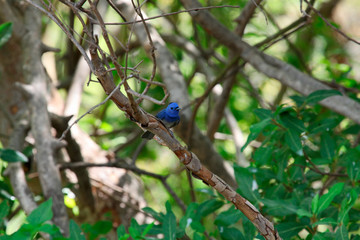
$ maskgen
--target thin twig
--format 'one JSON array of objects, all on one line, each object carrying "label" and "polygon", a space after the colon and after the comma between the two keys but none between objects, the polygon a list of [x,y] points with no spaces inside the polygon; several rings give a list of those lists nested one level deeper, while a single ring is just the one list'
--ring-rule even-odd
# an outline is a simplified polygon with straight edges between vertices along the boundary
[{"label": "thin twig", "polygon": [[329,27],[340,34],[341,35],[348,40],[353,42],[359,45],[360,45],[360,42],[350,37],[346,34],[334,26],[324,17],[322,15],[317,9],[313,7],[313,5],[306,0],[304,0],[308,5]]},{"label": "thin twig", "polygon": [[[163,14],[147,18],[144,19],[144,21],[146,21],[153,20],[159,18],[175,15],[182,13],[186,13],[194,11],[198,11],[211,9],[218,8],[240,8],[240,6],[228,5],[222,5],[218,6],[213,6],[194,8],[186,10],[182,10],[174,12],[168,13]],[[139,23],[143,22],[143,20],[136,20],[131,22],[115,23],[105,23],[105,25],[129,25],[135,23]]]},{"label": "thin twig", "polygon": [[144,170],[141,169],[134,165],[131,165],[117,161],[116,162],[98,163],[79,162],[75,163],[63,163],[58,165],[59,169],[74,169],[78,168],[99,167],[112,167],[125,169],[134,172],[135,174],[148,176],[156,179],[160,180],[163,185],[165,188],[174,199],[180,207],[181,208],[183,212],[185,212],[187,207],[184,203],[177,195],[172,189],[166,181],[168,177],[168,175],[161,175]]},{"label": "thin twig", "polygon": [[[145,95],[147,93],[151,86],[151,82],[154,80],[156,72],[156,66],[155,47],[151,36],[150,31],[144,19],[143,15],[141,11],[141,7],[139,1],[137,0],[138,7],[137,9],[133,0],[131,1],[136,13],[141,19],[144,26],[145,31],[147,35],[149,41],[151,57],[153,61],[153,66],[151,75],[150,79],[150,83],[148,83],[142,93],[142,95]],[[143,99],[144,98],[140,98],[137,102],[139,105]],[[142,4],[143,4],[146,2],[144,1]]]},{"label": "thin twig", "polygon": [[266,13],[263,9],[263,8],[258,6],[261,6],[257,4],[255,0],[251,0],[254,4],[257,8],[258,7],[263,14],[265,18],[266,24],[267,25],[268,25],[268,21]]},{"label": "thin twig", "polygon": [[[81,53],[88,64],[92,72],[94,71],[94,68],[90,59],[86,54],[85,50],[82,47],[77,41],[74,37],[59,18],[54,14],[51,12],[46,10],[31,0],[24,0],[45,14],[57,24],[78,49]],[[44,1],[43,4],[45,4]],[[51,7],[49,6],[48,6],[49,8]]]},{"label": "thin twig", "polygon": [[[210,85],[206,90],[204,94],[199,98],[196,99],[188,105],[192,105],[195,101],[196,103],[196,104],[193,110],[191,118],[189,122],[188,129],[186,136],[187,136],[188,140],[187,142],[190,142],[191,137],[194,125],[195,119],[196,114],[198,110],[203,102],[211,92],[214,87],[225,79],[225,76],[230,68],[234,66],[238,62],[239,58],[237,58],[232,61],[229,64],[222,72]],[[184,107],[185,108],[189,106]]]},{"label": "thin twig", "polygon": [[[122,82],[120,82],[104,100],[98,104],[92,107],[82,115],[78,118],[70,125],[67,128],[62,134],[60,138],[58,140],[60,141],[64,139],[67,133],[68,133],[72,126],[79,122],[81,119],[98,107],[106,103],[112,96],[118,89],[119,91],[119,89],[122,84]],[[129,78],[132,78],[132,75],[130,75]]]}]

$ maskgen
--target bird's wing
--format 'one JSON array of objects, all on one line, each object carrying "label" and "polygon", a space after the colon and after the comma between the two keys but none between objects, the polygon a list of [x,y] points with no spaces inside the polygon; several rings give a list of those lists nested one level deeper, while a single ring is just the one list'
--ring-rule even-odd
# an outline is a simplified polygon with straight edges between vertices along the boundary
[{"label": "bird's wing", "polygon": [[156,115],[157,118],[161,120],[163,120],[166,116],[166,111],[165,110],[167,109],[164,109],[157,114]]}]

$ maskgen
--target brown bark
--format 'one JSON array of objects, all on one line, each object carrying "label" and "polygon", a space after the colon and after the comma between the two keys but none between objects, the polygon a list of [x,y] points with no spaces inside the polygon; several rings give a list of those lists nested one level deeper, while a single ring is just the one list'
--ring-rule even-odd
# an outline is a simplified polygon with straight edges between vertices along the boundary
[{"label": "brown bark", "polygon": [[[2,48],[1,53],[2,78],[4,82],[3,87],[0,91],[4,91],[1,97],[8,97],[4,108],[7,113],[15,119],[20,113],[25,114],[30,121],[30,129],[35,141],[35,146],[37,150],[35,157],[39,174],[41,185],[46,198],[53,197],[53,220],[66,235],[68,232],[68,219],[61,189],[60,175],[55,165],[54,155],[60,145],[53,138],[50,131],[50,123],[47,111],[47,82],[48,78],[41,63],[41,33],[41,17],[35,9],[21,1],[2,1],[1,16],[1,22],[12,21],[14,26],[13,36],[6,45]],[[4,130],[8,134],[13,134],[12,130]],[[26,194],[30,203],[31,194]],[[13,122],[6,122],[2,124],[16,124]],[[25,210],[30,207],[23,206]],[[12,184],[16,185],[16,183],[12,181]],[[15,174],[15,171],[9,172]],[[30,208],[33,208],[33,203]]]}]

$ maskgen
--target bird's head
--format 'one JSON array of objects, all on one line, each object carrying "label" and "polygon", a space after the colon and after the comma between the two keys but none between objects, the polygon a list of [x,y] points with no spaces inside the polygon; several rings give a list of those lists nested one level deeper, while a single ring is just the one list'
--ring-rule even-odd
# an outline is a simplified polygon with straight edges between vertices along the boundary
[{"label": "bird's head", "polygon": [[166,109],[167,114],[168,114],[173,117],[178,116],[179,112],[181,108],[179,106],[176,102],[171,102]]}]

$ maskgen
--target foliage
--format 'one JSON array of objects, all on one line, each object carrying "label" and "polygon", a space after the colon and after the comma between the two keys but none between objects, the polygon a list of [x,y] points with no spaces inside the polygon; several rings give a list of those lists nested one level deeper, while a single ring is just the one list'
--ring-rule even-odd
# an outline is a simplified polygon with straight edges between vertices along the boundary
[{"label": "foliage", "polygon": [[1,240],[17,240],[21,239],[25,240],[30,239],[36,239],[42,234],[48,235],[54,240],[96,239],[100,236],[107,234],[112,228],[112,223],[105,221],[97,221],[94,225],[86,224],[82,225],[82,230],[75,221],[71,220],[69,225],[70,233],[68,238],[63,237],[58,227],[50,222],[53,215],[52,208],[52,200],[51,198],[46,201],[42,203],[28,215],[24,224],[19,227],[19,229],[10,235],[5,234],[6,232],[6,227],[4,227],[3,223],[10,211],[10,208],[7,201],[3,201],[0,205],[0,224],[2,227],[0,231],[3,234],[0,237]]},{"label": "foliage", "polygon": [[18,151],[11,149],[1,149],[0,147],[0,159],[7,162],[28,162],[28,160],[26,156],[22,153]]},{"label": "foliage", "polygon": [[11,22],[7,22],[0,25],[0,48],[10,39],[12,32],[12,24]]},{"label": "foliage", "polygon": [[[309,233],[307,239],[351,239],[358,235],[360,214],[356,201],[360,193],[359,182],[360,178],[359,167],[360,146],[352,147],[349,137],[358,131],[352,131],[353,125],[346,126],[344,132],[348,134],[338,134],[338,130],[344,118],[329,111],[319,114],[323,110],[315,104],[325,98],[340,94],[336,91],[321,91],[312,92],[308,97],[292,96],[295,104],[291,106],[282,105],[273,111],[259,108],[254,111],[260,122],[251,125],[247,146],[255,139],[262,137],[262,144],[254,151],[251,167],[245,168],[234,165],[236,179],[239,185],[238,191],[265,214],[272,217],[283,239],[291,239],[298,236],[299,232],[305,229]],[[236,209],[210,192],[206,192],[210,199],[200,203],[190,203],[182,217],[177,220],[169,202],[165,203],[166,213],[158,212],[149,207],[142,209],[154,218],[156,222],[140,225],[133,219],[128,230],[123,225],[117,228],[118,239],[152,239],[159,234],[164,234],[164,239],[180,239],[185,233],[193,239],[204,239],[206,229],[215,229],[206,234],[224,239],[252,239],[257,236],[256,229],[248,219]],[[56,226],[48,223],[52,216],[52,200],[50,199],[43,203],[26,218],[26,223],[10,236],[4,235],[1,239],[30,239],[42,232],[52,235],[52,239],[65,239]],[[81,228],[71,219],[69,239],[94,239],[111,231],[113,223],[106,221],[99,221],[93,225],[84,223]],[[8,202],[4,201],[0,204],[1,224],[4,228],[4,221],[10,210]],[[17,152],[8,149],[1,151],[16,157],[23,156]],[[212,213],[216,213],[212,225],[204,222]],[[314,187],[316,183],[322,183],[322,187]],[[5,161],[9,155],[5,154]]]},{"label": "foliage", "polygon": [[[307,96],[296,95],[289,89],[281,96],[280,85],[274,84],[274,80],[261,75],[249,65],[239,66],[241,74],[237,74],[226,106],[243,132],[248,134],[247,141],[242,147],[243,155],[250,160],[250,167],[241,167],[236,162],[239,153],[234,146],[231,129],[223,118],[217,130],[228,138],[214,140],[213,145],[222,157],[232,163],[239,188],[236,190],[272,221],[283,239],[359,239],[360,227],[359,183],[360,179],[360,150],[359,139],[360,127],[348,119],[319,105],[321,101],[344,94],[358,101],[360,86],[353,73],[353,68],[343,45],[320,17],[314,16],[312,21],[306,22],[307,29],[297,29],[288,36],[271,40],[259,49],[286,62],[334,88],[330,90],[315,91]],[[115,222],[99,220],[92,224],[71,220],[69,225],[70,233],[68,238],[63,237],[58,228],[49,221],[52,216],[52,199],[45,201],[29,215],[19,229],[10,235],[6,235],[8,221],[12,220],[16,205],[8,179],[1,176],[0,183],[0,239],[37,239],[44,233],[55,239],[105,239],[107,234],[116,233],[118,239],[156,239],[161,236],[165,239],[189,238],[194,239],[263,239],[246,216],[200,181],[194,180],[196,202],[189,193],[194,190],[188,182],[185,171],[181,171],[177,160],[167,149],[150,140],[137,156],[141,142],[139,129],[110,101],[95,110],[79,122],[80,127],[103,149],[115,154],[117,159],[129,159],[136,155],[136,166],[158,174],[171,175],[168,184],[186,205],[184,213],[173,197],[168,196],[158,180],[140,176],[146,187],[145,197],[149,206],[142,209],[151,219],[150,224],[143,224],[133,219],[128,224],[114,227]],[[205,73],[199,70],[204,59],[216,79],[221,71],[227,68],[231,57],[231,50],[223,46],[198,25],[192,22],[187,14],[176,14],[161,19],[165,22],[151,21],[157,31],[165,35],[169,32],[189,44],[193,44],[203,56],[192,56],[192,52],[186,51],[174,41],[167,42],[169,49],[180,67],[181,73],[186,79],[188,98],[196,102],[211,84]],[[298,17],[290,11],[292,3],[298,12],[298,0],[287,1],[271,0],[264,1],[269,19],[259,10],[247,26],[243,39],[250,44],[254,45],[279,31],[277,24],[294,20]],[[68,82],[75,74],[75,63],[79,57],[64,35],[58,33],[50,36],[51,44],[61,50],[56,55],[57,77],[60,83],[61,94],[68,91]],[[132,66],[141,62],[138,69],[142,77],[149,78],[153,64],[144,49],[138,47],[138,39],[132,41],[129,56],[119,55],[118,62]],[[84,90],[81,113],[103,100],[105,95],[99,88],[99,84],[92,81]],[[183,9],[179,1],[150,1],[142,6],[146,13],[175,12]],[[209,98],[201,105],[195,117],[196,124],[203,133],[207,131],[210,111],[215,104],[214,97],[211,93]],[[236,8],[218,8],[208,10],[227,27],[233,30],[237,24],[234,20],[241,11]],[[9,162],[26,162],[29,155],[3,147],[0,151],[0,173],[4,171]],[[12,32],[12,23],[5,23],[0,26],[0,48],[10,39]],[[57,10],[67,24],[78,30],[81,24],[76,18],[72,24],[68,12],[63,13],[63,7]],[[128,26],[121,26],[112,33],[125,41],[130,38]],[[145,100],[140,107],[151,113],[157,113],[162,107]],[[160,100],[165,93],[160,87],[152,86],[147,94]],[[147,86],[142,82],[129,80],[130,86],[140,92]],[[44,24],[44,32],[58,31],[46,20]],[[248,1],[228,1],[243,7]],[[162,81],[161,76],[156,73],[154,81]],[[77,38],[85,35],[80,32],[73,35]],[[116,84],[120,81],[119,76],[114,76]],[[166,25],[171,25],[171,30],[165,29]],[[121,21],[118,15],[114,22]],[[278,94],[282,99],[275,101]]]},{"label": "foliage", "polygon": [[[291,239],[304,229],[309,233],[306,239],[349,239],[349,236],[356,237],[359,229],[358,224],[360,213],[360,208],[354,206],[360,193],[358,170],[358,158],[360,151],[360,145],[353,147],[351,143],[351,136],[355,132],[347,131],[351,134],[338,134],[343,117],[328,111],[318,114],[324,109],[310,106],[330,96],[338,95],[339,92],[331,90],[327,91],[323,90],[314,92],[306,97],[292,96],[296,105],[292,106],[281,105],[274,111],[263,109],[257,109],[255,113],[261,121],[251,126],[247,145],[253,140],[261,136],[262,144],[253,152],[253,162],[249,168],[235,167],[238,184],[243,186],[239,188],[240,193],[258,207],[262,206],[262,213],[273,216],[280,234],[285,239]],[[345,131],[354,127],[350,124]]]}]

